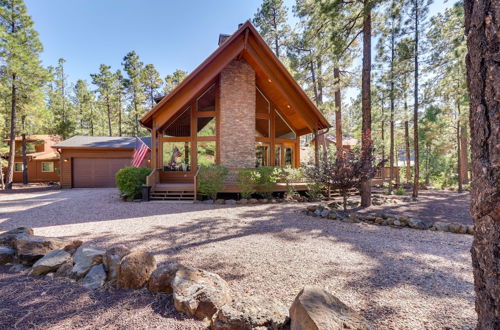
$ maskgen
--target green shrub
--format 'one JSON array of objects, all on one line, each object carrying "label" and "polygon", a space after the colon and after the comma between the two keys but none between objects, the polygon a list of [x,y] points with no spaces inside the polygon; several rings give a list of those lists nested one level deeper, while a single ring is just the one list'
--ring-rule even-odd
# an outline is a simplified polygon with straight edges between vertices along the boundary
[{"label": "green shrub", "polygon": [[257,183],[258,174],[256,170],[252,169],[242,169],[237,173],[237,178],[239,183],[238,186],[240,190],[241,197],[246,199],[256,192],[255,186]]},{"label": "green shrub", "polygon": [[280,176],[280,182],[284,182],[286,185],[286,195],[288,198],[292,198],[298,195],[298,193],[295,188],[293,184],[299,182],[303,181],[304,177],[304,172],[300,169],[293,168],[289,167],[288,167],[281,169]]},{"label": "green shrub", "polygon": [[201,166],[197,178],[198,192],[202,195],[214,200],[217,198],[217,193],[223,190],[224,186],[224,181],[227,175],[228,175],[228,171],[226,167],[215,165],[210,166]]},{"label": "green shrub", "polygon": [[129,199],[133,199],[139,197],[141,194],[141,189],[142,185],[146,184],[146,177],[151,173],[151,169],[143,167],[126,167],[121,169],[115,174],[115,178],[117,186],[122,195]]},{"label": "green shrub", "polygon": [[394,191],[395,195],[404,195],[406,192],[405,188],[401,187],[400,187]]},{"label": "green shrub", "polygon": [[276,183],[279,179],[279,170],[276,168],[268,166],[263,166],[258,168],[257,167],[257,172],[258,176],[256,181],[259,192],[264,198],[272,198],[272,193],[275,189]]},{"label": "green shrub", "polygon": [[324,198],[323,191],[324,187],[322,184],[318,183],[311,183],[307,185],[308,189],[306,193],[308,197],[314,200],[318,200]]}]

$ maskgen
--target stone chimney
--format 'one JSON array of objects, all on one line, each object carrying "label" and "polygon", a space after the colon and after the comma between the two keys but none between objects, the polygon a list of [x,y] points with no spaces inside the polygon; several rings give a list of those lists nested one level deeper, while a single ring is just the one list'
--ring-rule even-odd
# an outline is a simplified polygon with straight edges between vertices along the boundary
[{"label": "stone chimney", "polygon": [[219,38],[218,43],[219,46],[223,44],[226,40],[230,38],[230,35],[226,34],[219,34]]}]

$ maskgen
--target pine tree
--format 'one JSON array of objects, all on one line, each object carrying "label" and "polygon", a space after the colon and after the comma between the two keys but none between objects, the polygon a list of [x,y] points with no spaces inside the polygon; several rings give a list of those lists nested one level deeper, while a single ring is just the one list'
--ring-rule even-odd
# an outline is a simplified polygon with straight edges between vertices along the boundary
[{"label": "pine tree", "polygon": [[49,109],[53,114],[54,120],[54,124],[52,129],[52,133],[62,136],[64,138],[71,136],[75,130],[75,121],[67,93],[67,78],[64,72],[64,67],[65,59],[59,58],[57,67],[49,67],[49,70],[52,75],[52,79],[49,94]]},{"label": "pine tree", "polygon": [[146,106],[152,109],[155,104],[155,99],[158,95],[158,89],[162,88],[163,82],[160,75],[156,69],[153,64],[147,64],[144,68],[141,73],[142,77],[141,77],[143,89],[146,95]]},{"label": "pine tree", "polygon": [[124,80],[127,91],[132,107],[131,118],[130,118],[133,124],[133,132],[137,137],[139,134],[139,122],[140,116],[142,116],[144,112],[143,103],[145,98],[144,95],[144,89],[141,80],[141,73],[144,68],[143,63],[139,60],[139,56],[134,51],[130,51],[123,59],[122,63],[124,70],[127,74],[127,78]]},{"label": "pine tree", "polygon": [[277,57],[281,59],[285,53],[283,49],[286,45],[290,32],[290,28],[287,22],[287,8],[284,4],[284,0],[263,0],[262,4],[254,16],[253,22],[266,42],[274,51]]},{"label": "pine tree", "polygon": [[96,74],[91,74],[93,84],[97,86],[97,92],[99,95],[99,99],[102,105],[106,108],[108,135],[113,137],[112,128],[112,111],[113,89],[113,83],[114,79],[113,75],[110,70],[112,67],[102,64],[100,66],[100,72]]},{"label": "pine tree", "polygon": [[94,99],[94,95],[90,89],[86,81],[81,79],[76,82],[74,89],[74,95],[73,100],[74,106],[78,113],[79,128],[80,134],[84,135],[88,134],[92,136],[94,135],[94,123],[95,119],[93,116]]},{"label": "pine tree", "polygon": [[188,74],[187,72],[179,69],[176,69],[171,75],[167,75],[165,78],[165,86],[162,90],[167,94],[169,93],[176,87],[185,79]]},{"label": "pine tree", "polygon": [[[2,75],[2,80],[9,86],[9,90],[8,94],[10,103],[10,135],[9,158],[6,182],[6,188],[11,189],[12,185],[14,168],[15,144],[15,139],[17,132],[17,113],[23,96],[18,93],[22,92],[26,95],[41,88],[41,84],[46,77],[46,73],[40,62],[39,55],[42,50],[42,46],[38,38],[38,34],[33,27],[33,22],[27,12],[25,4],[22,0],[0,0],[0,56],[2,59],[0,71]],[[30,103],[30,99],[25,99],[22,102]]]},{"label": "pine tree", "polygon": [[121,71],[119,69],[115,72],[113,82],[114,83],[113,90],[115,95],[118,117],[118,136],[122,136],[123,132],[123,102],[126,91],[125,80]]}]

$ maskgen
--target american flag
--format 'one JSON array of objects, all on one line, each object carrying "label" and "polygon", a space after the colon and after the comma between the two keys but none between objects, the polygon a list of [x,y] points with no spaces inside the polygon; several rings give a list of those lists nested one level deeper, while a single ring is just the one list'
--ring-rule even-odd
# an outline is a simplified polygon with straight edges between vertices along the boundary
[{"label": "american flag", "polygon": [[142,140],[137,137],[136,138],[135,146],[134,150],[132,162],[132,166],[135,167],[140,167],[150,149]]}]

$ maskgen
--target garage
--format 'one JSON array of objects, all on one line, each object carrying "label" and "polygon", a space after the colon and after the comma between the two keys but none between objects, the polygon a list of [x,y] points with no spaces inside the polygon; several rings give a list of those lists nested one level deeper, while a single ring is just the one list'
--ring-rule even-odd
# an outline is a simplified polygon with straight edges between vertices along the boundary
[{"label": "garage", "polygon": [[[60,176],[61,188],[101,188],[116,187],[115,180],[115,175],[117,171],[131,164],[136,141],[136,137],[107,137],[85,136],[74,136],[54,146],[60,155],[60,163],[61,163]],[[151,144],[151,138],[140,138],[149,148]],[[141,166],[149,167],[149,152]]]},{"label": "garage", "polygon": [[130,166],[131,158],[73,158],[73,188],[94,188],[115,187],[115,175],[118,170],[127,166]]}]

